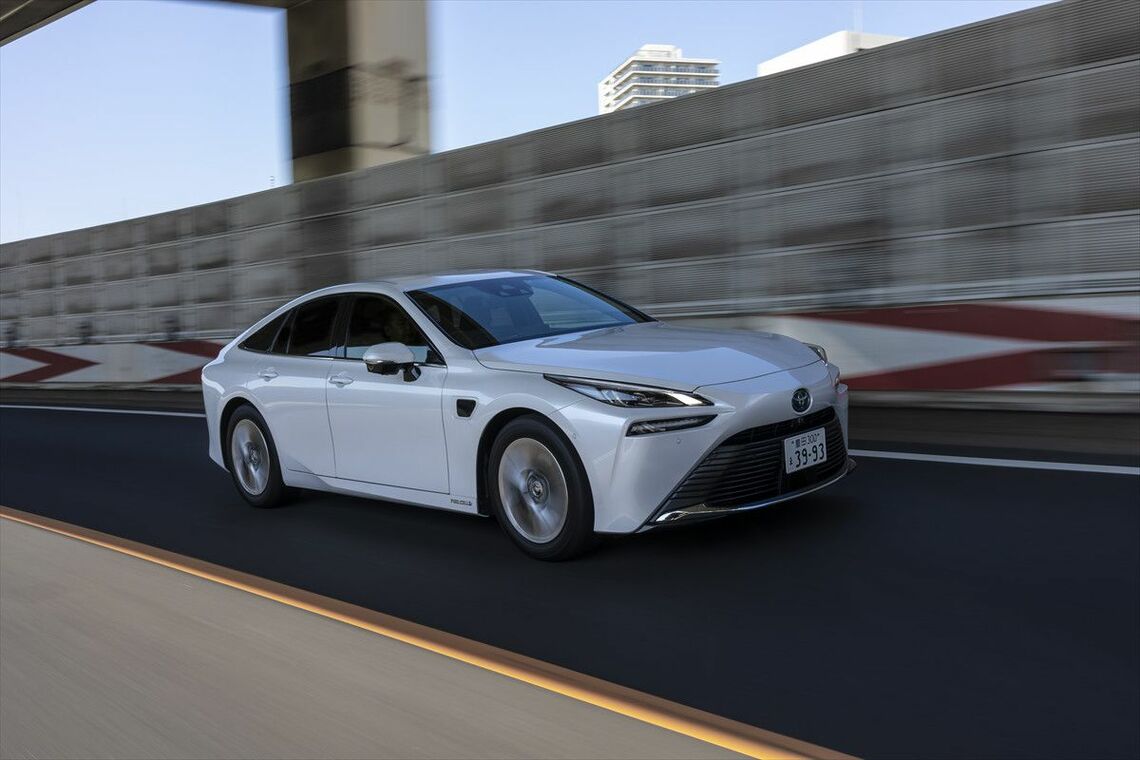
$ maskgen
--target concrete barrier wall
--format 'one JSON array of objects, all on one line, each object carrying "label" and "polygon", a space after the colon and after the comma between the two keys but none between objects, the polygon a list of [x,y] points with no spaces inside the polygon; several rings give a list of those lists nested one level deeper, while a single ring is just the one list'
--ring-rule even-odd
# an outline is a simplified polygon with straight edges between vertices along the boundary
[{"label": "concrete barrier wall", "polygon": [[[1022,299],[1108,297],[1125,324],[1140,324],[1140,121],[1140,3],[1085,0],[1060,3],[639,109],[593,118],[473,147],[140,219],[0,246],[0,320],[7,345],[48,348],[83,341],[118,342],[227,338],[285,300],[310,289],[346,280],[467,267],[530,267],[568,273],[664,317],[747,326],[786,315],[938,304],[1020,304]],[[1107,353],[1136,348],[1139,330],[1123,327]]]}]

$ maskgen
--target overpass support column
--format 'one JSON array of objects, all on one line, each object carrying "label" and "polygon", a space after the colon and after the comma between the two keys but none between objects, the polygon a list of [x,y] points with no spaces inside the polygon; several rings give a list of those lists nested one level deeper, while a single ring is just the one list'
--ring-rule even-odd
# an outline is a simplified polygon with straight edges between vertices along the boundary
[{"label": "overpass support column", "polygon": [[293,170],[294,182],[327,176],[412,157],[429,152],[427,72],[426,3],[422,0],[315,0],[288,7],[287,18]]}]

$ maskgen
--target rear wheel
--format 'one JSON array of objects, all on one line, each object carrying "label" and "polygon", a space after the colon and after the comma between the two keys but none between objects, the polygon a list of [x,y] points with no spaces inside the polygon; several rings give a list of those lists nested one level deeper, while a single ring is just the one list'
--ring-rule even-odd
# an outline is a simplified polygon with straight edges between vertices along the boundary
[{"label": "rear wheel", "polygon": [[262,417],[253,407],[247,405],[238,408],[230,419],[227,432],[227,457],[230,473],[239,492],[247,502],[256,507],[272,507],[282,503],[286,490],[282,480],[279,462],[274,444]]},{"label": "rear wheel", "polygon": [[586,477],[578,460],[568,443],[546,422],[537,416],[528,415],[511,421],[501,430],[492,447],[486,481],[492,494],[492,503],[501,526],[517,545],[533,557],[545,560],[563,560],[578,555],[589,546],[593,535],[593,505]]}]

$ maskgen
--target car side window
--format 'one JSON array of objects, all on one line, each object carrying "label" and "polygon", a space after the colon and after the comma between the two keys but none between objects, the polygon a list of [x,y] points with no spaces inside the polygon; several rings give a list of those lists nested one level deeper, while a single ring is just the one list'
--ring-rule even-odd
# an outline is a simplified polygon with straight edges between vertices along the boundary
[{"label": "car side window", "polygon": [[297,307],[294,316],[289,325],[289,333],[286,353],[290,355],[317,357],[330,357],[334,355],[334,328],[340,303],[340,296],[315,300]]},{"label": "car side window", "polygon": [[286,312],[278,316],[256,331],[241,344],[242,349],[264,353],[270,351],[273,347],[274,342],[279,330],[290,313]]},{"label": "car side window", "polygon": [[361,359],[368,348],[379,343],[398,342],[410,347],[418,363],[442,364],[443,360],[431,345],[422,331],[400,306],[389,299],[377,296],[357,296],[353,303],[348,325],[345,359]]}]

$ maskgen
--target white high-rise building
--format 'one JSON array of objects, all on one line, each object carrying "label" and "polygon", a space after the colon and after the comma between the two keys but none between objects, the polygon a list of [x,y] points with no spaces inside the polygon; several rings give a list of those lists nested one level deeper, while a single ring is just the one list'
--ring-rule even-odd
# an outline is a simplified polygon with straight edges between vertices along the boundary
[{"label": "white high-rise building", "polygon": [[760,63],[757,67],[757,76],[763,76],[842,56],[862,50],[873,48],[906,39],[905,37],[850,31],[840,31],[827,36]]},{"label": "white high-rise building", "polygon": [[699,58],[685,58],[680,48],[672,45],[646,44],[617,67],[598,84],[598,110],[603,114],[714,88],[719,86],[719,60]]}]

